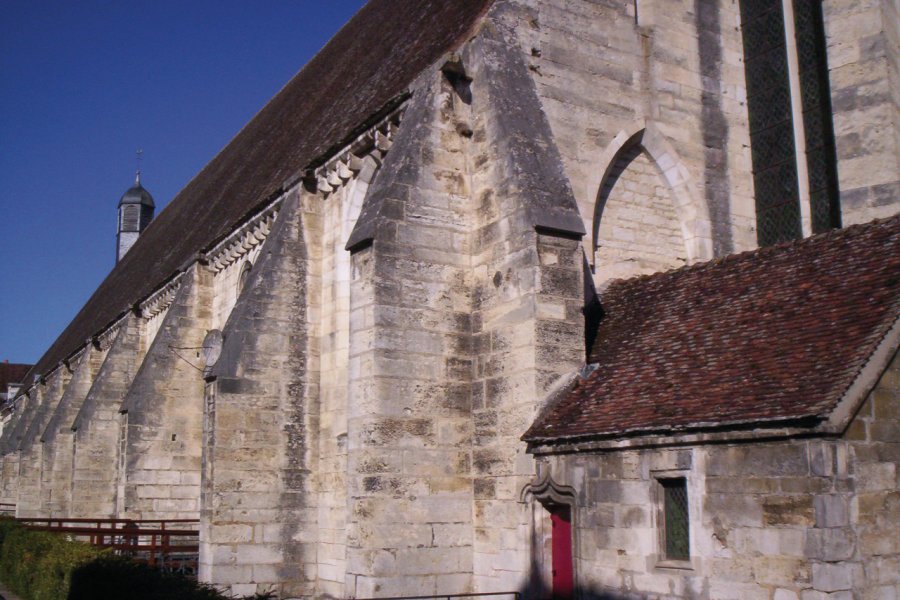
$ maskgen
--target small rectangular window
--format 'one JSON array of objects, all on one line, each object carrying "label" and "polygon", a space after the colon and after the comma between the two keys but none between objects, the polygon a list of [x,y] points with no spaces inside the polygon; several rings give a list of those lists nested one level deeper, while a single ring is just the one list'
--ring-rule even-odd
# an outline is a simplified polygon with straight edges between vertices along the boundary
[{"label": "small rectangular window", "polygon": [[662,492],[662,543],[665,560],[686,561],[690,559],[689,511],[688,504],[687,484],[685,478],[659,479]]}]

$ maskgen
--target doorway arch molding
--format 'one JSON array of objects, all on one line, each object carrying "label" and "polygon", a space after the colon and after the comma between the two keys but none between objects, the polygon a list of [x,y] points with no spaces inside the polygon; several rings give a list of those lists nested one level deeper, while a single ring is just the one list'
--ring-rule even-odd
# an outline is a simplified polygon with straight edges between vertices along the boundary
[{"label": "doorway arch molding", "polygon": [[521,503],[527,503],[532,501],[536,501],[543,505],[554,505],[567,504],[574,507],[576,499],[576,491],[574,487],[557,483],[552,477],[549,468],[540,469],[539,475],[531,482],[525,485],[521,491],[519,499]]},{"label": "doorway arch molding", "polygon": [[701,201],[690,173],[671,144],[652,120],[642,118],[631,122],[613,138],[601,156],[599,163],[602,167],[587,182],[587,196],[595,198],[592,227],[592,252],[599,248],[598,231],[604,207],[601,197],[603,187],[613,172],[616,161],[621,154],[639,145],[647,154],[670,191],[683,237],[688,264],[713,259],[711,220],[708,207]]},{"label": "doorway arch molding", "polygon": [[[551,475],[550,464],[538,462],[538,472],[535,478],[521,489],[519,499],[529,514],[531,564],[529,580],[529,591],[536,597],[568,597],[577,589],[578,581],[577,563],[575,559],[579,533],[577,525],[578,514],[576,501],[578,496],[574,487],[557,483]],[[559,550],[565,554],[556,555]],[[564,594],[557,596],[561,590]]]}]

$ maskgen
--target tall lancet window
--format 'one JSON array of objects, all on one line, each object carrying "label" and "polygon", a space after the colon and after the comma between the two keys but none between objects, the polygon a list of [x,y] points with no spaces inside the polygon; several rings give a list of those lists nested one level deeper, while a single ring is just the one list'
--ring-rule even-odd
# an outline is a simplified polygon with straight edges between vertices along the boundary
[{"label": "tall lancet window", "polygon": [[741,13],[759,246],[764,246],[820,232],[840,226],[835,150],[831,113],[824,31],[821,4],[818,0],[742,0]]}]

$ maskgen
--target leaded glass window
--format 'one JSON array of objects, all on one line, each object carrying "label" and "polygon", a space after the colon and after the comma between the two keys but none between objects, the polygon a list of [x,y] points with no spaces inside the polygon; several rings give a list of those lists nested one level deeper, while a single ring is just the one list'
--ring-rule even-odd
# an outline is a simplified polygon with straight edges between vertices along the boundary
[{"label": "leaded glass window", "polygon": [[781,0],[741,1],[741,12],[754,185],[756,189],[756,208],[759,245],[763,246],[801,237],[802,233],[800,214],[790,88]]},{"label": "leaded glass window", "polygon": [[812,231],[817,233],[841,226],[836,163],[836,155],[832,119],[824,26],[821,0],[793,0],[794,18],[794,28],[798,54],[799,72],[810,196]]},{"label": "leaded glass window", "polygon": [[689,516],[687,486],[685,477],[659,480],[662,489],[663,513],[663,546],[666,560],[690,560],[690,551]]},{"label": "leaded glass window", "polygon": [[[797,165],[798,152],[802,153],[801,162],[806,164],[808,177],[811,230],[816,233],[840,226],[840,217],[834,137],[831,111],[824,27],[820,0],[742,0],[741,12],[747,94],[759,245],[764,246],[801,237],[803,233]],[[792,114],[791,77],[789,72],[784,2],[789,2],[794,16],[788,28],[794,33],[798,63],[796,76],[799,80],[801,114]],[[795,119],[801,119],[806,148],[796,148]]]}]

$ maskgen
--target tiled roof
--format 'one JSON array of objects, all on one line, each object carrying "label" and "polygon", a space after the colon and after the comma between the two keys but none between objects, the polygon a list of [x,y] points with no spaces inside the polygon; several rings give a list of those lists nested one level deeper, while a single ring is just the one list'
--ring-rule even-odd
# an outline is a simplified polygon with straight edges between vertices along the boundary
[{"label": "tiled roof", "polygon": [[196,256],[229,233],[240,220],[273,199],[286,181],[317,162],[408,89],[416,76],[462,42],[493,0],[371,0],[326,45],[159,214],[37,364],[33,372],[44,374],[140,300],[145,298]]},{"label": "tiled roof", "polygon": [[0,393],[5,393],[9,383],[24,383],[28,370],[33,366],[29,364],[21,364],[2,362],[0,365]]},{"label": "tiled roof", "polygon": [[816,423],[830,413],[897,318],[900,307],[900,216],[664,273],[613,282],[601,296],[604,313],[590,357],[598,367],[561,400],[547,407],[522,438],[533,443],[757,425]]}]

